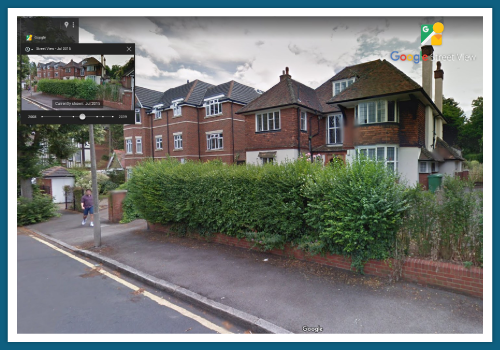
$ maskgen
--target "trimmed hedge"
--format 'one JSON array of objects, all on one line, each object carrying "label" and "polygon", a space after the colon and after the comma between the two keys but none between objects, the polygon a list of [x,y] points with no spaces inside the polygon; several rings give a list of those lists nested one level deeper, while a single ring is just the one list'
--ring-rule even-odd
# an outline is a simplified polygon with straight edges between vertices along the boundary
[{"label": "trimmed hedge", "polygon": [[67,97],[71,97],[88,100],[93,100],[97,99],[99,91],[99,87],[94,81],[87,79],[83,80],[79,79],[65,80],[43,79],[38,82],[38,86],[37,90],[45,93],[57,95],[61,95]]},{"label": "trimmed hedge", "polygon": [[305,157],[293,162],[255,166],[233,166],[214,161],[205,163],[193,162],[181,164],[175,159],[143,162],[134,168],[131,179],[127,183],[127,207],[149,222],[161,224],[172,224],[182,232],[193,230],[208,235],[217,232],[250,240],[263,249],[281,248],[286,243],[298,244],[312,253],[340,253],[353,258],[353,266],[362,271],[363,263],[372,258],[381,259],[390,255],[406,204],[403,185],[398,184],[395,175],[382,164],[361,159],[349,164],[324,167],[318,163],[311,163]]}]

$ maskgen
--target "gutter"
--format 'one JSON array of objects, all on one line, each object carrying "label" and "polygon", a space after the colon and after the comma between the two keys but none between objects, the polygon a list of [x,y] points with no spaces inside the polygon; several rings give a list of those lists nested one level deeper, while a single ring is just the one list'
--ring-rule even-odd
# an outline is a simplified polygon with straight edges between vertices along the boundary
[{"label": "gutter", "polygon": [[167,155],[170,156],[170,149],[169,144],[170,146],[169,139],[169,129],[168,114],[168,110],[169,109],[165,110],[166,114],[166,118],[167,134]]},{"label": "gutter", "polygon": [[234,134],[234,119],[233,108],[233,104],[231,101],[231,119],[232,137],[232,146],[233,164],[235,160],[235,151]]},{"label": "gutter", "polygon": [[300,107],[297,107],[298,126],[298,157],[300,157],[300,152],[301,148],[300,137],[301,130],[300,129]]},{"label": "gutter", "polygon": [[199,114],[199,110],[200,109],[196,108],[197,112],[197,125],[198,143],[198,152],[199,160],[201,160],[201,154],[200,137],[200,129]]}]

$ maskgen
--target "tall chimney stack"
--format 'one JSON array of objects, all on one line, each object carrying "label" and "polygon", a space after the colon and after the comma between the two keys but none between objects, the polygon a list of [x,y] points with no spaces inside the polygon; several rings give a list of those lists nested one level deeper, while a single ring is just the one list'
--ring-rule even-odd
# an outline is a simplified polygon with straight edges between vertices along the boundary
[{"label": "tall chimney stack", "polygon": [[[434,50],[432,45],[421,46],[422,54],[422,86],[427,95],[432,99],[432,70],[433,69],[432,64],[432,55]],[[424,56],[428,56],[426,61],[423,58]]]},{"label": "tall chimney stack", "polygon": [[441,68],[441,63],[439,60],[437,63],[437,70],[434,71],[435,87],[435,96],[434,101],[439,110],[442,112],[443,102],[443,86],[444,72]]},{"label": "tall chimney stack", "polygon": [[284,71],[283,71],[281,76],[280,77],[280,81],[282,81],[287,78],[291,78],[291,76],[289,74],[289,69],[287,66]]}]

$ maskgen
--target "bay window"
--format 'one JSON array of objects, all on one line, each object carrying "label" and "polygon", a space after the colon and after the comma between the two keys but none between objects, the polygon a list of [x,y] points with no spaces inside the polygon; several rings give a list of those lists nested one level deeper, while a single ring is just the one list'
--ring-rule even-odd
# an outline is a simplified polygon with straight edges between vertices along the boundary
[{"label": "bay window", "polygon": [[356,148],[358,155],[365,157],[371,160],[375,160],[384,163],[388,169],[394,170],[398,170],[398,154],[399,148],[396,146],[374,145],[376,146],[360,146]]},{"label": "bay window", "polygon": [[397,110],[395,101],[378,100],[376,101],[372,101],[360,103],[355,107],[355,116],[356,124],[359,125],[376,123],[393,122],[397,122]]}]

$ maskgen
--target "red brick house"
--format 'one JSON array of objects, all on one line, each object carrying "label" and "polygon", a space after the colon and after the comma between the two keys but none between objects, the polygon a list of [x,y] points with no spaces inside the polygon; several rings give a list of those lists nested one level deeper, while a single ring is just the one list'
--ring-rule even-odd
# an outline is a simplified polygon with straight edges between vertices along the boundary
[{"label": "red brick house", "polygon": [[[463,159],[459,150],[454,149],[443,141],[443,124],[447,123],[442,113],[442,86],[444,75],[439,62],[435,72],[436,98],[432,100],[432,60],[422,61],[423,74],[422,87],[386,60],[377,60],[344,68],[315,90],[291,78],[287,68],[280,77],[279,83],[238,111],[237,115],[245,116],[246,160],[248,164],[261,164],[267,162],[293,160],[304,152],[321,157],[326,164],[336,156],[348,162],[360,154],[385,162],[388,167],[397,171],[411,184],[422,182],[426,186],[427,174],[435,172],[453,174],[461,169]],[[423,54],[432,55],[432,46],[423,46]]]},{"label": "red brick house", "polygon": [[246,154],[245,139],[245,119],[235,113],[245,105],[260,96],[260,92],[253,88],[233,81],[215,86],[199,80],[195,81],[169,89],[163,93],[139,87],[135,87],[136,107],[136,124],[124,126],[125,149],[126,153],[125,158],[126,167],[131,168],[139,161],[145,158],[161,159],[168,156],[176,158],[183,162],[187,160],[200,160],[204,161],[218,159],[230,164],[244,162]]}]

